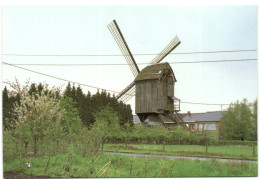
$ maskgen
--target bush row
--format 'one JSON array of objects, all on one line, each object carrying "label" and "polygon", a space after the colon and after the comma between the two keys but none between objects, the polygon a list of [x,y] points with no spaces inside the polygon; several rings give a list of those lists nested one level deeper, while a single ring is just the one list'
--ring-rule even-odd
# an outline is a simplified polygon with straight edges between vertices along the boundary
[{"label": "bush row", "polygon": [[176,127],[171,131],[168,131],[166,128],[162,127],[155,127],[137,126],[134,131],[128,132],[123,132],[120,134],[113,136],[107,137],[107,142],[110,143],[136,143],[141,144],[139,143],[150,144],[165,144],[174,145],[178,144],[193,145],[257,145],[257,141],[250,141],[228,140],[223,140],[211,139],[207,133],[205,132],[200,133],[188,131],[180,126]]}]

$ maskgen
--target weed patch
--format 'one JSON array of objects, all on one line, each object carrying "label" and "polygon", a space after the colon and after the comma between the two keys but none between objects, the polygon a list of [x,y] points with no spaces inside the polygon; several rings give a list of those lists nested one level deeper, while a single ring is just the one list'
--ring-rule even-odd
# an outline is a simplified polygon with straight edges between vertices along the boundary
[{"label": "weed patch", "polygon": [[[95,177],[122,177],[126,178],[131,177],[196,177],[209,176],[207,177],[216,176],[257,176],[257,164],[226,162],[219,163],[215,160],[211,161],[205,161],[181,159],[171,160],[166,159],[144,158],[136,158],[117,155],[113,156],[101,155],[97,155],[93,157],[67,154],[68,155],[59,155],[48,157],[47,156],[31,158],[32,163],[31,168],[27,168],[23,165],[21,165],[19,158],[10,162],[4,163],[4,170],[5,176],[7,175],[27,177],[34,176],[63,177],[69,178],[76,177],[94,178]],[[30,158],[23,158],[22,161],[28,161]]]}]

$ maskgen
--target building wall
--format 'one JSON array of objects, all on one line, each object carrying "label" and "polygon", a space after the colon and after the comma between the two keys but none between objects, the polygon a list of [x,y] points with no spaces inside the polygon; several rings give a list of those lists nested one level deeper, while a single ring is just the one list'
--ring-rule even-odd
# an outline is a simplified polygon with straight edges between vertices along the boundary
[{"label": "building wall", "polygon": [[[198,130],[199,126],[199,124],[204,124],[202,125],[214,123],[216,124],[216,130],[207,130],[208,134],[210,138],[219,139],[221,139],[220,132],[220,125],[219,121],[214,121],[212,122],[190,122],[190,123],[188,122],[186,123],[192,132],[193,131],[198,131],[198,132],[201,130]],[[193,128],[190,127],[193,126]]]},{"label": "building wall", "polygon": [[136,113],[164,113],[164,111],[169,111],[173,110],[174,106],[173,105],[173,99],[169,98],[174,96],[174,84],[173,77],[168,75],[167,79],[161,80],[148,80],[140,81],[136,82],[136,110],[135,108]]},{"label": "building wall", "polygon": [[203,125],[203,129],[205,129],[205,125],[208,124],[216,124],[216,130],[211,130],[214,131],[219,131],[219,121],[215,121],[209,122],[210,121],[204,122],[206,121],[202,121],[198,122],[186,122],[186,124],[188,124],[189,129],[192,124],[193,126],[192,130],[195,131],[201,131],[199,129],[199,125],[202,124]]},{"label": "building wall", "polygon": [[158,90],[156,80],[148,80],[150,81],[145,81],[137,82],[136,85],[136,110],[135,108],[136,113],[156,113],[157,111],[157,102]]}]

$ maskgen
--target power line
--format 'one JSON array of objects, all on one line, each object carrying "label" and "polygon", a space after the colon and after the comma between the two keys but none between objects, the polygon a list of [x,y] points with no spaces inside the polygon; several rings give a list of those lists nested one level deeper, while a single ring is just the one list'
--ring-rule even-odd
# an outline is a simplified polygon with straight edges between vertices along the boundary
[{"label": "power line", "polygon": [[207,105],[231,105],[229,104],[219,104],[205,103],[201,103],[187,102],[182,102],[181,100],[181,103],[190,104],[194,104]]},{"label": "power line", "polygon": [[[207,105],[221,105],[219,106],[231,105],[229,104],[221,104],[207,103],[202,103],[188,102],[182,102],[181,100],[181,103],[188,104],[194,104]],[[251,106],[252,104],[253,103],[248,103],[248,106]]]},{"label": "power line", "polygon": [[83,84],[78,82],[76,82],[69,80],[58,77],[57,77],[43,73],[42,73],[32,70],[21,67],[11,64],[3,62],[3,64],[12,66],[18,68],[28,71],[39,74],[45,76],[56,79],[68,82],[74,83],[79,85],[88,87],[92,88],[99,89],[115,93],[119,93],[119,92],[111,90],[109,90],[102,88],[97,87],[90,85]]},{"label": "power line", "polygon": [[[67,56],[71,56],[75,57],[76,56],[80,57],[85,56],[119,56],[124,56],[121,54],[3,54],[1,55],[8,56],[54,56],[58,57]],[[172,55],[176,55],[193,54],[204,54],[221,53],[227,53],[244,52],[253,52],[258,50],[256,49],[253,49],[249,50],[237,50],[219,51],[211,51],[197,52],[187,52],[171,53],[168,54]],[[157,55],[165,55],[163,54],[155,54],[151,53],[143,54],[139,53],[141,54],[134,54],[132,55],[139,56]]]},{"label": "power line", "polygon": [[[130,65],[128,64],[123,63],[119,63],[101,64],[88,64],[82,63],[84,64],[16,64],[12,63],[12,65],[27,66],[117,66]],[[180,62],[182,61],[174,62],[167,62],[170,64],[184,64],[191,63],[189,64],[196,63],[210,63],[227,62],[233,62],[250,61],[256,61],[259,59],[237,59],[235,60],[219,60],[201,61],[188,61]],[[136,63],[139,65],[152,65],[149,63]],[[4,61],[3,63],[5,63]]]},{"label": "power line", "polygon": [[[11,64],[3,62],[2,62],[3,64],[11,66],[24,70],[29,71],[33,73],[39,74],[45,76],[56,79],[63,81],[69,82],[83,86],[89,87],[91,88],[100,89],[108,92],[119,93],[121,92],[106,89],[97,87],[95,86],[85,84],[77,82],[76,82],[69,80],[58,77],[57,77],[43,73],[38,72],[36,71],[21,67]],[[191,104],[208,105],[231,105],[229,104],[219,104],[207,103],[203,103],[187,102],[182,102],[181,100],[181,103]],[[136,96],[134,95],[125,93],[128,95],[129,95]]]}]

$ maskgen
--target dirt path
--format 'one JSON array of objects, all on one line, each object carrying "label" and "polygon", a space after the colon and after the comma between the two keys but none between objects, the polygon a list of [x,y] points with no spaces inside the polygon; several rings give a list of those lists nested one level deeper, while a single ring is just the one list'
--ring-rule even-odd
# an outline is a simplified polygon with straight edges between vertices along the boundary
[{"label": "dirt path", "polygon": [[257,165],[257,161],[251,160],[246,160],[234,159],[230,159],[212,158],[195,157],[177,156],[162,155],[148,154],[139,154],[133,153],[115,152],[105,152],[105,154],[112,155],[118,154],[121,155],[136,157],[143,158],[154,158],[171,159],[184,159],[197,160],[201,160],[205,161],[214,160],[222,162],[228,162],[226,161],[233,162],[241,162],[252,163],[256,163]]}]

